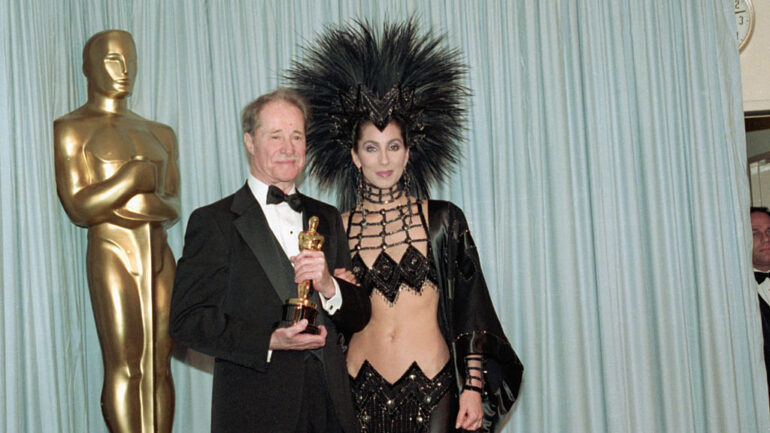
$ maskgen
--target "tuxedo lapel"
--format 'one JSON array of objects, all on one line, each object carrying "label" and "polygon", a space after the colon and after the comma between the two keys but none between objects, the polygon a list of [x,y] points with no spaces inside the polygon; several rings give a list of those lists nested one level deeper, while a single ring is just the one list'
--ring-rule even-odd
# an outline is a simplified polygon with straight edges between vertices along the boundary
[{"label": "tuxedo lapel", "polygon": [[301,196],[303,204],[302,216],[303,224],[303,230],[307,230],[308,226],[309,218],[314,215],[315,208],[312,203],[310,203],[306,196],[302,195]]},{"label": "tuxedo lapel", "polygon": [[259,263],[264,270],[272,287],[282,301],[296,296],[296,290],[293,281],[293,268],[286,255],[272,232],[261,208],[251,193],[250,188],[246,186],[237,192],[233,203],[232,210],[241,215],[233,221],[236,229]]}]

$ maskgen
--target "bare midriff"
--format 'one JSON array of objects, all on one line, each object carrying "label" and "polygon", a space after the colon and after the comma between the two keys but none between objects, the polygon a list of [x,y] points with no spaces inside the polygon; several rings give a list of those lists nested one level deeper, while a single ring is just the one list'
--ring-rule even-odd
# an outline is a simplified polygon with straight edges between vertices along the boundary
[{"label": "bare midriff", "polygon": [[353,336],[350,342],[347,357],[348,374],[355,377],[366,359],[389,383],[395,383],[414,361],[430,379],[439,373],[449,359],[449,350],[438,326],[437,313],[439,294],[434,283],[426,280],[419,294],[402,284],[398,297],[392,305],[375,290],[371,296],[372,312],[370,321],[364,329]]}]

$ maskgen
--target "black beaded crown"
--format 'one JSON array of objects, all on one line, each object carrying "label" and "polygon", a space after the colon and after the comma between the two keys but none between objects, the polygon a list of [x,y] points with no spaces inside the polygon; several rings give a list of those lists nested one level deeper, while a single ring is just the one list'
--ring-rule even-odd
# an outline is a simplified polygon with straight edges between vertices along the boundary
[{"label": "black beaded crown", "polygon": [[336,185],[341,209],[351,209],[356,203],[357,171],[350,155],[358,126],[363,122],[370,121],[381,131],[393,120],[400,123],[410,154],[406,172],[410,179],[410,193],[426,199],[430,185],[448,175],[458,160],[467,111],[466,106],[470,93],[462,84],[468,69],[460,60],[460,50],[442,47],[445,36],[434,36],[431,31],[420,35],[413,17],[401,24],[385,23],[379,33],[370,23],[358,21],[354,24],[336,28],[328,27],[316,42],[303,48],[304,59],[293,64],[286,74],[291,86],[300,92],[310,103],[313,121],[306,134],[309,173],[318,178],[321,186],[327,188]]}]

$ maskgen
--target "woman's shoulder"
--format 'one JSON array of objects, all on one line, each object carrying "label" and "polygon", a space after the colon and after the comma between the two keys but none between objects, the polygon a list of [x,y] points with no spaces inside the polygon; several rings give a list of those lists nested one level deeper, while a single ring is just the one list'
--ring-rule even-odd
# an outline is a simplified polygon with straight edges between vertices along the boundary
[{"label": "woman's shoulder", "polygon": [[437,200],[431,199],[427,200],[428,204],[428,210],[429,214],[438,215],[444,215],[447,217],[453,218],[460,217],[464,218],[463,212],[461,208],[452,202],[444,200]]}]

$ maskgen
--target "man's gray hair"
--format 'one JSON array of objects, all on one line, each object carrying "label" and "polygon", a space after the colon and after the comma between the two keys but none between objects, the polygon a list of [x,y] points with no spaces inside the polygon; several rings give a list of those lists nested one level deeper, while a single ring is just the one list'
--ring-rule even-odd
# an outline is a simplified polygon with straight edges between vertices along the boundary
[{"label": "man's gray hair", "polygon": [[265,105],[273,101],[280,100],[285,101],[295,106],[302,112],[305,128],[307,129],[310,119],[310,111],[308,102],[303,96],[293,89],[285,88],[278,88],[272,92],[259,97],[244,107],[241,114],[242,130],[244,134],[252,134],[260,125],[259,113]]}]

